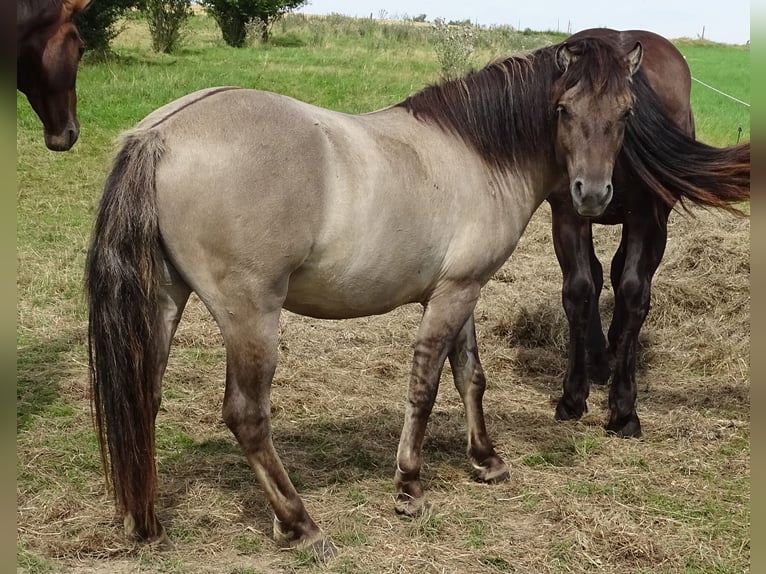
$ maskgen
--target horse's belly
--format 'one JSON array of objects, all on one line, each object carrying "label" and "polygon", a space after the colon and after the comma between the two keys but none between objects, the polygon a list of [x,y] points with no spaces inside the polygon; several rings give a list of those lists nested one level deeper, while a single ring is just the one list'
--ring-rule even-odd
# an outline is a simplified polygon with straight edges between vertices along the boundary
[{"label": "horse's belly", "polygon": [[323,270],[323,272],[300,270],[292,275],[289,282],[288,292],[283,307],[298,314],[325,319],[341,319],[383,314],[405,304],[422,301],[427,298],[430,281],[425,281],[422,273],[388,268],[389,273],[380,273],[381,269],[365,274],[350,273],[345,269],[338,272]]}]

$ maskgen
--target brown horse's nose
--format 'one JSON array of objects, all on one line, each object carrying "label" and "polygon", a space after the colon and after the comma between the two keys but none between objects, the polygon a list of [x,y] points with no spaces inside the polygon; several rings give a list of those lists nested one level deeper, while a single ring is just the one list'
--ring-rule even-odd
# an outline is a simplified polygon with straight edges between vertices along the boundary
[{"label": "brown horse's nose", "polygon": [[66,128],[61,134],[50,134],[47,132],[44,133],[44,137],[46,145],[51,151],[68,151],[75,143],[79,136],[79,126],[73,125]]}]

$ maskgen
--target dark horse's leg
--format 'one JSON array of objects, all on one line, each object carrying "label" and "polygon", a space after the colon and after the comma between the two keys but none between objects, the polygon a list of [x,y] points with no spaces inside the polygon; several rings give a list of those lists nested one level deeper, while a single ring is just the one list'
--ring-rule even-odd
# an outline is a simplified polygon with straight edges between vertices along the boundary
[{"label": "dark horse's leg", "polygon": [[640,330],[649,311],[652,278],[663,256],[666,244],[669,209],[664,206],[658,207],[656,216],[651,201],[646,206],[629,210],[624,223],[621,244],[612,262],[611,279],[615,293],[615,307],[613,319],[609,331],[609,351],[614,357],[614,371],[609,397],[610,416],[606,427],[609,432],[625,437],[639,437],[641,433],[640,421],[635,409],[637,390],[635,378],[637,342]]},{"label": "dark horse's leg", "polygon": [[592,238],[589,243],[591,275],[594,281],[595,295],[590,305],[587,333],[586,360],[588,377],[591,382],[602,385],[608,383],[611,372],[607,350],[607,344],[603,331],[599,307],[599,301],[603,286],[603,269],[595,253]]},{"label": "dark horse's leg", "polygon": [[452,370],[455,385],[465,406],[467,423],[467,453],[476,472],[477,479],[484,482],[498,482],[509,478],[509,469],[495,451],[486,429],[482,403],[486,385],[486,381],[483,369],[480,363],[475,331],[474,317],[471,315],[460,331],[448,356]]},{"label": "dark horse's leg", "polygon": [[[557,404],[555,417],[559,420],[578,419],[587,409],[586,403],[589,392],[589,370],[600,380],[608,376],[608,365],[606,361],[605,344],[598,309],[598,299],[603,283],[603,272],[593,250],[591,222],[581,217],[564,201],[551,202],[552,214],[552,232],[555,250],[563,275],[562,300],[570,328],[568,365],[563,384],[563,395]],[[588,366],[589,360],[594,362],[593,366]]]}]

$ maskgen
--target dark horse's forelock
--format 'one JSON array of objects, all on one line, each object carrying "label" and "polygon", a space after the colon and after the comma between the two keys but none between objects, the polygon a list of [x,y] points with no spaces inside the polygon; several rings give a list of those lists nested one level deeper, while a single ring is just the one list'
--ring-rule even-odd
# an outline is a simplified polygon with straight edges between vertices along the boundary
[{"label": "dark horse's forelock", "polygon": [[539,147],[550,142],[553,131],[555,103],[562,94],[580,82],[595,95],[630,90],[629,79],[621,50],[605,39],[589,38],[568,43],[570,53],[574,56],[568,69],[562,74],[556,63],[556,52],[560,45],[549,46],[524,56],[517,56],[497,61],[462,78],[427,87],[399,104],[418,118],[434,122],[442,128],[456,134],[477,151],[486,160],[497,167],[510,167],[529,158],[539,158]]}]

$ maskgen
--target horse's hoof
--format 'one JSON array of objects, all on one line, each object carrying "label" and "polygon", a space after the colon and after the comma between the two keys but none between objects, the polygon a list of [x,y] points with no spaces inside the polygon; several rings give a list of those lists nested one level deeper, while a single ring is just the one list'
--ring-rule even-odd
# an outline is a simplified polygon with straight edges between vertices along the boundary
[{"label": "horse's hoof", "polygon": [[619,420],[610,420],[606,427],[607,433],[622,438],[640,438],[642,434],[640,421],[637,415],[632,415],[625,422],[625,419]]},{"label": "horse's hoof", "polygon": [[579,420],[586,411],[587,413],[587,405],[584,403],[582,407],[577,407],[570,404],[562,397],[557,404],[555,412],[555,419],[560,421],[573,420]]},{"label": "horse's hoof", "polygon": [[413,518],[417,517],[423,514],[430,506],[425,497],[414,498],[402,493],[397,498],[395,506],[395,510],[397,514]]},{"label": "horse's hoof", "polygon": [[480,465],[474,465],[474,478],[479,482],[494,484],[507,481],[510,479],[510,471],[507,465],[498,457],[494,457],[489,464]]},{"label": "horse's hoof", "polygon": [[138,529],[134,518],[132,514],[128,513],[123,517],[123,524],[124,532],[127,538],[134,540],[141,544],[160,551],[171,551],[176,549],[175,545],[169,537],[164,527],[160,523],[159,528],[159,533],[155,535],[147,535]]},{"label": "horse's hoof", "polygon": [[156,549],[160,551],[172,551],[176,550],[175,544],[173,542],[169,537],[163,527],[161,534],[156,538],[150,541],[148,544],[151,548]]},{"label": "horse's hoof", "polygon": [[275,515],[273,523],[273,538],[280,546],[308,552],[318,559],[324,560],[334,557],[337,553],[337,549],[333,543],[318,529],[312,532],[297,537],[293,531],[283,528],[283,523],[278,520]]}]

